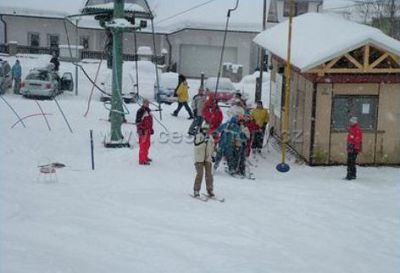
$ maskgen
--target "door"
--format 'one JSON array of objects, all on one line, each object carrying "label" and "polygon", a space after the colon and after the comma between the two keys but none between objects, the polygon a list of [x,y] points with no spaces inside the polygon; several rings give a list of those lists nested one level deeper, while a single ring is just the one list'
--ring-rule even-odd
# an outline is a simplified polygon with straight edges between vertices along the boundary
[{"label": "door", "polygon": [[[202,71],[206,77],[217,76],[222,47],[220,46],[196,45],[192,45],[184,44],[180,46],[179,72],[183,74],[188,77],[193,77],[200,78]],[[223,62],[237,63],[237,48],[233,47],[225,47],[224,53]]]}]

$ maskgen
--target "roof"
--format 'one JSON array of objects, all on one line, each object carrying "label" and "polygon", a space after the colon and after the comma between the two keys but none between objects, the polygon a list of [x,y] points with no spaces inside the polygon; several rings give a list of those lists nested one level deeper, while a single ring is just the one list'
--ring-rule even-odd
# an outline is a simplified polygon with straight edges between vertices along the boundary
[{"label": "roof", "polygon": [[[124,4],[124,9],[125,11],[134,12],[145,12],[145,9],[141,6],[137,4],[127,3]],[[85,9],[95,9],[110,10],[110,11],[114,9],[114,3],[104,3],[106,4],[101,4],[86,6]]]},{"label": "roof", "polygon": [[[381,48],[394,54],[400,56],[400,41],[394,39],[386,35],[381,31],[375,28],[349,21],[332,15],[317,13],[309,13],[293,18],[292,38],[291,63],[302,71],[306,71],[334,58],[367,44],[371,44]],[[286,21],[277,25],[258,34],[253,41],[283,59],[287,60],[288,21]]]},{"label": "roof", "polygon": [[56,18],[63,18],[68,15],[68,13],[59,11],[42,10],[38,9],[25,8],[13,7],[1,6],[1,9],[0,14],[9,15],[31,16],[35,17]]}]

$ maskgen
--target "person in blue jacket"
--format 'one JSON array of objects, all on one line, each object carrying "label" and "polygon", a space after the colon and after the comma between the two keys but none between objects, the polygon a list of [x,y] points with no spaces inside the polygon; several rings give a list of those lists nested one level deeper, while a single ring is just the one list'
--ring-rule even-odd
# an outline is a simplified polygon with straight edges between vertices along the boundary
[{"label": "person in blue jacket", "polygon": [[214,169],[216,170],[218,168],[219,164],[223,157],[225,157],[227,161],[228,169],[228,173],[234,172],[235,168],[235,161],[233,157],[234,155],[234,146],[236,142],[240,135],[240,128],[236,117],[232,117],[229,121],[223,124],[216,129],[213,134],[216,135],[220,134],[220,138],[218,142],[218,147],[215,159]]},{"label": "person in blue jacket", "polygon": [[14,93],[16,94],[20,94],[20,86],[21,82],[22,70],[20,63],[21,62],[17,59],[15,63],[12,67],[11,74],[12,74],[12,78],[14,83]]}]

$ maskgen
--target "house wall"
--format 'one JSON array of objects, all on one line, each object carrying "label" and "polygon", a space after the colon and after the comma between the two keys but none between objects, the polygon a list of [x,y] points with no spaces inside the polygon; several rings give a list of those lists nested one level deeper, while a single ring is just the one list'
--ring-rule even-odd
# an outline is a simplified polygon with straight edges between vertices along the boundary
[{"label": "house wall", "polygon": [[377,128],[378,128],[376,144],[376,163],[389,164],[400,164],[400,84],[381,84],[379,91],[379,100],[378,121]]},{"label": "house wall", "polygon": [[[168,36],[172,46],[172,62],[180,63],[180,49],[182,45],[196,45],[203,46],[222,47],[224,32],[222,31],[203,30],[193,29],[188,29],[168,35]],[[257,64],[257,47],[252,41],[257,34],[252,32],[228,32],[227,36],[226,45],[237,49],[237,62],[243,66],[243,74],[245,75],[253,72]],[[185,74],[185,71],[178,71],[181,73]]]},{"label": "house wall", "polygon": [[[290,109],[289,114],[289,143],[292,148],[307,161],[309,161],[310,154],[311,132],[312,100],[314,84],[298,72],[292,71],[291,87],[289,105]],[[280,117],[276,115],[273,102],[277,91],[271,89],[272,94],[269,107],[270,111],[270,126],[274,127],[275,133],[280,139],[281,135],[281,124],[282,126],[284,112],[282,107],[280,114]],[[273,82],[276,82],[278,69],[278,63],[276,59],[272,59],[271,82],[271,86],[275,86]]]},{"label": "house wall", "polygon": [[[49,18],[22,16],[4,15],[4,19],[7,23],[8,31],[8,41],[16,41],[21,45],[28,45],[28,33],[38,33],[40,36],[40,47],[48,47],[47,38],[48,34],[57,34],[59,37],[59,44],[67,44],[67,36],[64,29],[64,18]],[[192,45],[222,47],[224,32],[219,30],[186,29],[168,35],[171,44],[172,52],[168,52],[171,56],[172,63],[176,62],[179,68],[180,49],[182,45]],[[258,64],[258,48],[252,41],[258,32],[242,32],[232,31],[227,34],[226,46],[235,48],[237,53],[237,63],[243,65],[243,75],[253,73]],[[101,29],[96,29],[79,27],[79,38],[84,36],[89,38],[89,46],[88,50],[95,51],[100,51],[104,49],[105,35],[105,31]],[[123,40],[124,54],[135,54],[134,33],[124,33]],[[148,46],[153,48],[153,38],[152,33],[146,32],[137,32],[137,46]],[[157,54],[160,55],[162,49],[170,50],[165,33],[156,33],[155,38],[156,40]],[[76,29],[74,25],[67,23],[70,42],[72,44],[76,44]]]},{"label": "house wall", "polygon": [[[342,164],[346,163],[347,158],[346,143],[347,132],[336,132],[332,130],[330,137],[330,157],[329,162],[334,164],[338,163]],[[379,84],[334,84],[333,89],[332,100],[335,95],[378,95]],[[361,164],[374,164],[375,144],[375,139],[376,135],[374,130],[367,131],[363,130],[363,138],[362,153],[360,153],[358,157],[357,162]],[[324,105],[319,105],[316,107],[327,107]],[[326,134],[323,134],[320,138],[326,137]],[[325,121],[331,123],[330,119]]]},{"label": "house wall", "polygon": [[[290,124],[289,128],[290,132],[289,143],[308,163],[319,165],[345,164],[347,159],[346,143],[347,132],[331,129],[333,98],[339,95],[375,95],[378,99],[377,107],[376,130],[363,130],[363,140],[362,151],[359,155],[357,161],[360,164],[400,164],[400,84],[388,83],[321,83],[315,84],[315,119],[314,128],[312,128],[312,119],[314,83],[295,69],[292,72],[289,120]],[[277,92],[274,86],[278,76],[278,66],[282,66],[278,59],[272,58],[271,83],[270,118],[270,125],[274,126],[276,135],[281,137],[281,124],[283,120],[283,110],[278,117],[274,110],[274,98]],[[311,133],[314,132],[314,144],[311,150],[312,138]]]},{"label": "house wall", "polygon": [[[65,34],[64,21],[63,19],[54,18],[50,19],[49,18],[29,17],[10,16],[4,15],[4,19],[7,23],[7,29],[8,41],[17,41],[21,45],[28,45],[28,33],[40,33],[40,47],[47,47],[47,34],[55,34],[59,35],[60,44],[67,44],[67,35]],[[67,27],[68,31],[71,36],[75,36],[75,28],[68,22]]]},{"label": "house wall", "polygon": [[[288,17],[286,16],[284,16],[284,1],[282,0],[278,0],[276,6],[277,4],[277,12],[278,22],[282,22],[288,19]],[[321,11],[322,6],[317,2],[309,2],[308,5],[308,12],[319,12],[318,7]],[[273,1],[275,0],[271,0]]]},{"label": "house wall", "polygon": [[316,107],[315,134],[313,154],[313,164],[345,164],[347,159],[346,142],[347,132],[331,130],[332,101],[336,95],[376,95],[378,98],[377,130],[364,130],[362,150],[358,157],[357,162],[361,164],[400,164],[400,91],[400,84],[394,84],[384,83],[380,84],[317,84]]}]

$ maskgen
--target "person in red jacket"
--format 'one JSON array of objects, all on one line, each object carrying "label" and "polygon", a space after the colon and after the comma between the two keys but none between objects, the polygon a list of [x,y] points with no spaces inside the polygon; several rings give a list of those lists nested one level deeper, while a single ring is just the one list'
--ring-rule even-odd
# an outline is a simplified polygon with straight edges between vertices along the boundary
[{"label": "person in red jacket", "polygon": [[151,135],[154,134],[153,125],[153,118],[149,106],[149,101],[144,98],[142,106],[138,110],[136,114],[136,121],[137,131],[139,138],[139,165],[150,165],[151,160],[148,156],[149,151],[151,142]]},{"label": "person in red jacket", "polygon": [[352,117],[349,122],[350,122],[350,126],[348,131],[347,140],[347,154],[348,152],[347,161],[347,174],[345,178],[347,180],[357,179],[356,178],[356,161],[358,154],[361,150],[362,144],[362,131],[358,122],[358,121],[357,117]]},{"label": "person in red jacket", "polygon": [[214,98],[214,94],[210,93],[207,100],[204,104],[202,114],[203,118],[210,126],[210,127],[209,131],[211,135],[221,124],[223,120],[223,114],[220,108],[219,108],[217,100]]}]

